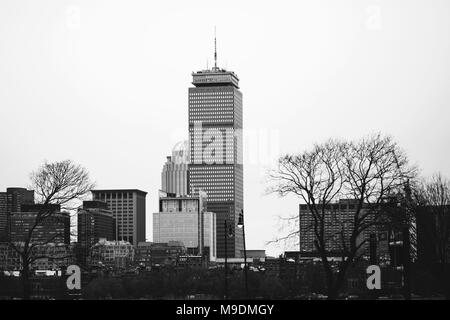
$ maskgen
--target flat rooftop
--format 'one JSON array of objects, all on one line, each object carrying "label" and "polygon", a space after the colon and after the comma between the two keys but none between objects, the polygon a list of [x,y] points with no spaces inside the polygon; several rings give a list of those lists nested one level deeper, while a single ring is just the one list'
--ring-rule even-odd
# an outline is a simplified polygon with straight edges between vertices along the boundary
[{"label": "flat rooftop", "polygon": [[197,87],[220,86],[227,85],[231,85],[239,89],[239,79],[236,74],[232,71],[227,71],[227,70],[214,67],[215,68],[203,70],[192,73],[193,79],[192,84]]},{"label": "flat rooftop", "polygon": [[137,189],[94,189],[96,190],[91,190],[92,193],[99,193],[101,192],[106,193],[123,192],[135,192],[146,196],[147,192]]}]

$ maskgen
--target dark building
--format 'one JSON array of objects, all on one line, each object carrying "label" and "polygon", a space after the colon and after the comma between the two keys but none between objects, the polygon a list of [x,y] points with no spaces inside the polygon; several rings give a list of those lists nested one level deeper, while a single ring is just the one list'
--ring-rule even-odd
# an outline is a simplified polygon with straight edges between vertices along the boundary
[{"label": "dark building", "polygon": [[10,215],[16,212],[20,212],[22,204],[34,204],[34,191],[23,188],[7,188],[7,192],[0,192],[0,242],[9,241]]},{"label": "dark building", "polygon": [[80,253],[84,253],[81,258],[84,260],[89,254],[91,247],[98,243],[101,238],[108,240],[115,240],[115,221],[111,210],[109,210],[106,203],[101,201],[84,201],[82,208],[78,209],[77,220],[78,221],[77,228],[78,242]]},{"label": "dark building", "polygon": [[[346,246],[349,247],[349,241],[352,233],[355,214],[357,205],[357,201],[352,199],[342,199],[335,203],[330,203],[325,205],[325,212],[324,221],[326,248],[330,257],[341,257],[343,249],[343,239],[345,239]],[[299,213],[300,245],[299,243],[300,255],[296,258],[309,258],[320,257],[315,247],[314,218],[306,204],[299,204]],[[377,259],[387,259],[389,256],[389,250],[387,246],[389,231],[383,223],[379,223],[368,226],[364,231],[360,233],[356,241],[357,245],[362,243],[360,250],[364,255],[369,256],[370,252],[369,247],[371,242],[369,240],[371,235],[376,242],[376,253]],[[370,223],[376,218],[375,214],[381,214],[380,209],[374,210],[375,206],[371,206],[364,203],[360,215],[368,215],[365,219],[365,223]],[[322,210],[322,206],[318,205],[319,210]]]},{"label": "dark building", "polygon": [[177,266],[179,268],[201,268],[205,266],[206,264],[202,256],[188,255],[183,255],[178,257]]},{"label": "dark building", "polygon": [[153,244],[152,242],[139,242],[135,249],[135,263],[141,267],[150,268],[151,266],[151,248]]},{"label": "dark building", "polygon": [[115,240],[123,241],[127,241],[136,246],[140,242],[144,242],[146,238],[146,192],[135,189],[122,189],[110,190],[92,190],[93,200],[106,202],[109,210],[111,210],[116,223]]},{"label": "dark building", "polygon": [[137,246],[136,257],[137,261],[150,260],[151,266],[176,266],[179,256],[186,255],[186,248],[181,242],[177,241],[170,241],[167,243],[140,243],[138,247]]},{"label": "dark building", "polygon": [[416,216],[417,242],[417,254],[418,262],[423,264],[444,263],[450,263],[450,205],[444,206],[426,206],[418,208]]},{"label": "dark building", "polygon": [[[29,230],[34,227],[31,239],[31,243],[39,244],[54,243],[63,243],[70,244],[70,218],[69,213],[61,212],[59,205],[26,204],[21,206],[21,211],[11,215],[10,220],[10,242],[23,242],[27,240]],[[37,224],[37,216],[45,216],[45,218],[41,218]]]},{"label": "dark building", "polygon": [[196,72],[192,74],[194,87],[189,88],[189,119],[190,163],[188,167],[188,189],[192,195],[202,189],[208,196],[208,211],[216,213],[217,221],[217,257],[225,257],[225,241],[224,220],[227,219],[233,230],[233,237],[227,237],[227,257],[239,257],[243,246],[243,237],[242,230],[236,227],[238,221],[239,213],[243,207],[243,185],[242,134],[243,121],[242,100],[242,94],[238,87],[239,79],[234,72],[218,68],[216,62],[215,66],[211,69]]},{"label": "dark building", "polygon": [[[326,247],[330,254],[331,255],[340,256],[343,249],[342,244],[342,237],[345,239],[349,239],[353,230],[352,225],[355,212],[356,204],[354,201],[348,200],[342,200],[336,203],[330,203],[325,206],[325,215],[324,219],[325,231]],[[313,216],[306,204],[301,204],[299,205],[300,249],[301,254],[311,257],[315,256],[319,257],[314,244],[315,240],[314,225],[315,221]],[[320,210],[323,208],[319,205]]]}]

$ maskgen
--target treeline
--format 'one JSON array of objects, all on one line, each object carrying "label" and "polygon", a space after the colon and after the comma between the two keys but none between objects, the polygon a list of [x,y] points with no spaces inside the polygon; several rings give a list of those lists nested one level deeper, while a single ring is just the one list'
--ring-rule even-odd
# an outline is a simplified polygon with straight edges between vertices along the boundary
[{"label": "treeline", "polygon": [[[88,299],[127,299],[125,298],[138,299],[142,298],[149,299],[185,299],[191,296],[200,296],[205,299],[222,299],[225,295],[225,279],[223,270],[217,270],[211,271],[199,269],[188,269],[180,271],[170,271],[164,270],[151,272],[134,276],[113,277],[111,276],[102,276],[92,279],[83,291],[83,298]],[[277,277],[265,275],[260,273],[249,272],[248,276],[249,292],[250,298],[281,299],[290,296],[289,288],[291,286]],[[242,272],[236,272],[228,275],[228,297],[232,299],[242,299],[246,298],[244,277]]]}]

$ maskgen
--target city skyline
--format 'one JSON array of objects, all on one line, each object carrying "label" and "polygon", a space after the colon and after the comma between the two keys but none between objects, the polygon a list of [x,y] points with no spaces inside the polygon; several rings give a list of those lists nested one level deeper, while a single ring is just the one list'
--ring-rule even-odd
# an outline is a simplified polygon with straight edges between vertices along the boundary
[{"label": "city skyline", "polygon": [[[296,214],[299,200],[264,195],[264,170],[283,152],[300,151],[330,136],[354,137],[380,130],[392,134],[407,151],[412,161],[421,165],[426,176],[438,170],[449,177],[450,168],[446,161],[450,136],[445,122],[450,116],[445,104],[449,95],[442,89],[448,87],[449,21],[445,2],[438,2],[435,7],[427,7],[424,1],[409,2],[400,8],[383,1],[379,6],[363,3],[351,7],[332,3],[326,8],[319,5],[286,3],[282,13],[284,18],[271,20],[282,12],[264,3],[241,4],[239,12],[222,5],[216,16],[209,15],[214,8],[206,3],[195,3],[191,8],[183,4],[155,7],[149,4],[125,9],[111,1],[108,7],[88,4],[68,6],[51,1],[30,5],[30,11],[23,11],[13,2],[3,2],[0,17],[11,26],[0,33],[4,40],[0,55],[5,62],[1,68],[1,111],[7,120],[0,128],[2,151],[1,168],[0,190],[12,186],[27,187],[29,174],[44,160],[74,159],[88,169],[98,188],[136,188],[148,191],[146,238],[151,240],[151,213],[156,212],[161,169],[165,157],[176,142],[186,139],[187,91],[191,71],[212,65],[213,31],[217,24],[219,65],[238,72],[245,97],[244,121],[250,136],[244,142],[246,235],[248,249],[260,249],[278,233],[278,215]],[[171,26],[172,19],[178,19],[187,27]],[[192,21],[196,13],[206,17],[202,22]],[[260,156],[266,143],[270,145],[267,156]],[[163,36],[154,31],[163,28],[167,31]],[[229,18],[230,13],[236,15],[232,25]],[[154,12],[162,12],[161,18],[153,16]],[[170,92],[162,89],[169,82]],[[55,131],[61,134],[56,139],[53,135]],[[27,39],[19,43],[15,39]]]}]

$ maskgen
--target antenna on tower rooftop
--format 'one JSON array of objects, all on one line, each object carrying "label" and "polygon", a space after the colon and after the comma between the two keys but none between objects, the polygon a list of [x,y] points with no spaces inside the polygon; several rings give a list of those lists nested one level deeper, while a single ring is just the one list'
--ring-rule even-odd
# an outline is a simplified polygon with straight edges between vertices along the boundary
[{"label": "antenna on tower rooftop", "polygon": [[216,37],[216,25],[214,28],[214,55],[215,65],[215,69],[217,69],[217,52]]}]

